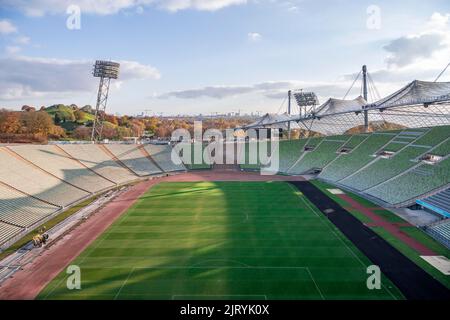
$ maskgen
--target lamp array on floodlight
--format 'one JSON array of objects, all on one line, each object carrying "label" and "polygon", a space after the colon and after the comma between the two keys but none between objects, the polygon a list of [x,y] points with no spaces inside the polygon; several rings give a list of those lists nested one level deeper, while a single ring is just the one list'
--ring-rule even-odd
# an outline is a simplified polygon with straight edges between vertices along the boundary
[{"label": "lamp array on floodlight", "polygon": [[298,106],[301,107],[317,105],[319,104],[318,98],[314,92],[307,92],[299,91],[301,92],[296,92],[294,93],[294,97],[296,100]]},{"label": "lamp array on floodlight", "polygon": [[293,94],[297,104],[299,106],[300,116],[305,116],[310,113],[314,113],[315,111],[315,107],[319,104],[319,100],[314,92],[303,92],[301,89]]},{"label": "lamp array on floodlight", "polygon": [[117,79],[118,77],[120,64],[112,61],[97,60],[95,63],[93,73],[94,77]]}]

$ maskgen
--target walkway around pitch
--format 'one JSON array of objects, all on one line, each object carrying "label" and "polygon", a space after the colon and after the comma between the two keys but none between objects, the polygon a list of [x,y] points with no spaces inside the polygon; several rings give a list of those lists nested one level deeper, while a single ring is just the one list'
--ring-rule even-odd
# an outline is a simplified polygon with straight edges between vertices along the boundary
[{"label": "walkway around pitch", "polygon": [[406,298],[411,300],[426,299],[450,299],[450,290],[405,256],[377,234],[317,188],[312,184],[306,181],[291,181],[291,183],[299,189],[331,222],[363,253],[376,265],[380,267],[381,271],[398,287]]}]

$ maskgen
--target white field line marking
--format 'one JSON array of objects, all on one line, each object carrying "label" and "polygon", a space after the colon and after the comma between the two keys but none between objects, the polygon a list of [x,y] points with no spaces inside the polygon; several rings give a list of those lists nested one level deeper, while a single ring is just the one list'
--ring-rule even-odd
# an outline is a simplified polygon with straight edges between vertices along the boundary
[{"label": "white field line marking", "polygon": [[[288,183],[288,184],[292,190],[293,190],[296,195],[298,195],[299,201],[302,200],[310,209],[316,216],[320,217],[320,216],[316,211],[311,208],[309,204],[305,201],[304,197],[305,197],[303,193],[301,193],[302,192],[291,185],[293,184]],[[297,216],[296,216],[297,218],[299,217]],[[297,194],[299,194],[300,192],[300,195]]]},{"label": "white field line marking", "polygon": [[[344,245],[347,249],[360,263],[363,267],[367,268],[367,266],[345,242],[343,239],[344,235],[340,236],[332,226],[331,226],[329,221],[325,221],[326,217],[321,214],[322,219],[323,223],[325,223],[331,231]],[[382,285],[391,296],[396,300],[398,300],[397,299],[389,289],[382,282]],[[314,211],[316,209],[312,208],[304,198],[302,198],[303,200],[308,206],[310,208]]]},{"label": "white field line marking", "polygon": [[132,273],[134,272],[135,268],[132,268],[129,273],[126,279],[125,280],[122,284],[120,288],[114,298],[114,300],[118,300],[117,299],[119,296],[124,286],[125,286],[129,279]]},{"label": "white field line marking", "polygon": [[[123,219],[124,220],[130,215],[126,213],[123,215],[110,226],[109,226],[107,231],[99,235],[104,237],[90,250],[88,249],[92,246],[88,246],[88,248],[84,249],[86,250],[86,254],[83,258],[79,263],[80,267],[87,257],[88,258],[91,253],[98,248],[100,244],[104,241],[114,228],[115,223],[121,223]],[[70,275],[65,275],[49,292],[44,298],[45,301],[59,286],[60,286],[62,282],[66,280]],[[131,207],[126,210],[128,211]],[[77,256],[74,260],[78,258]],[[84,251],[81,253],[82,255]]]},{"label": "white field line marking", "polygon": [[316,288],[316,289],[319,293],[323,301],[324,299],[325,301],[325,298],[322,293],[312,274],[309,268],[307,267],[306,269],[308,273]]},{"label": "white field line marking", "polygon": [[190,268],[194,268],[203,263],[217,261],[227,262],[236,263],[242,265],[242,266],[247,268],[251,268],[251,266],[247,264],[236,260],[224,259],[209,259],[202,261],[195,264],[189,267]]},{"label": "white field line marking", "polygon": [[[303,201],[315,214],[319,216],[321,220],[336,237],[347,249],[360,263],[364,268],[367,268],[367,266],[356,254],[344,241],[340,235],[339,235],[331,224],[331,222],[327,220],[325,220],[326,218],[315,206],[311,206],[308,201],[303,197],[307,196],[302,195],[304,196],[300,197]],[[390,289],[383,284],[385,283],[382,283],[382,285],[391,296],[397,301],[397,297],[393,295],[393,293],[389,290]],[[318,212],[319,211],[320,215],[316,212],[316,208]],[[290,183],[291,187],[293,186]]]},{"label": "white field line marking", "polygon": [[[325,224],[328,224],[329,229],[330,229],[335,236],[339,239],[351,253],[360,263],[363,267],[367,268],[367,266],[345,242],[343,239],[345,237],[346,240],[349,240],[343,234],[341,237],[340,233],[337,233],[328,222],[329,221],[324,221]],[[398,300],[397,299],[389,289],[389,288],[384,285],[384,283],[381,283],[382,285],[391,296],[396,300]],[[323,219],[326,219],[325,216],[321,215]],[[305,203],[307,203],[305,199],[304,198]]]}]

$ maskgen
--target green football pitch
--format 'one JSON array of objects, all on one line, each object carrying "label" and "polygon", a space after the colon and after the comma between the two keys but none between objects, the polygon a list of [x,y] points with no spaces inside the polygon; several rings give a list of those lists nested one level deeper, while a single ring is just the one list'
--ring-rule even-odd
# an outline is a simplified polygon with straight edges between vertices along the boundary
[{"label": "green football pitch", "polygon": [[285,182],[171,182],[155,185],[78,257],[70,264],[79,266],[81,271],[81,290],[67,290],[68,273],[62,271],[39,295],[39,299],[403,299],[401,292],[383,275],[381,290],[369,290],[366,285],[369,260],[347,239],[293,186]]}]

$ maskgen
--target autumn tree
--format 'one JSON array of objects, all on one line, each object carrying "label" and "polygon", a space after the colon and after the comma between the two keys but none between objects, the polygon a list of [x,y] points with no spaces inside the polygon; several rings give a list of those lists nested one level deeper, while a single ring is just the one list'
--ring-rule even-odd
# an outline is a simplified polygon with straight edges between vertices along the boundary
[{"label": "autumn tree", "polygon": [[35,108],[31,106],[25,105],[23,105],[21,109],[23,111],[29,112],[31,111],[35,111]]},{"label": "autumn tree", "polygon": [[82,107],[81,110],[88,113],[93,114],[94,112],[94,108],[93,110],[92,106],[88,105],[86,105]]},{"label": "autumn tree", "polygon": [[66,133],[64,129],[62,127],[55,125],[53,125],[50,129],[48,136],[48,137],[52,139],[56,139],[65,138],[66,137]]},{"label": "autumn tree", "polygon": [[170,128],[166,125],[161,125],[156,129],[155,134],[158,137],[164,138],[162,137],[170,137],[171,133],[171,132]]},{"label": "autumn tree", "polygon": [[102,138],[105,139],[115,139],[117,137],[117,133],[116,129],[112,127],[104,126],[102,130]]},{"label": "autumn tree", "polygon": [[136,119],[131,120],[131,124],[130,128],[132,132],[132,135],[136,137],[140,137],[143,136],[145,128],[145,125],[140,121]]},{"label": "autumn tree", "polygon": [[57,125],[61,123],[61,121],[62,121],[59,113],[57,113],[59,112],[55,113],[54,119],[54,123]]},{"label": "autumn tree", "polygon": [[159,122],[158,118],[154,117],[151,117],[145,120],[145,130],[149,131],[153,133],[155,133],[156,130],[158,126]]},{"label": "autumn tree", "polygon": [[108,114],[106,114],[104,118],[105,120],[106,121],[107,121],[115,125],[118,125],[119,123],[116,116]]},{"label": "autumn tree", "polygon": [[53,126],[53,122],[51,117],[49,116],[47,112],[39,111],[35,112],[21,112],[21,120],[23,125],[26,129],[26,133],[35,134],[46,136],[51,132]]},{"label": "autumn tree", "polygon": [[73,137],[80,140],[86,140],[90,139],[91,135],[92,129],[84,126],[80,126],[76,128],[73,133]]},{"label": "autumn tree", "polygon": [[119,126],[127,126],[129,121],[129,120],[128,116],[124,116],[126,115],[123,116],[118,119],[118,122]]},{"label": "autumn tree", "polygon": [[128,137],[132,136],[132,130],[128,128],[124,127],[117,127],[116,130],[116,138],[120,140],[126,137]]},{"label": "autumn tree", "polygon": [[83,111],[79,109],[78,109],[74,111],[75,120],[79,122],[84,120],[86,116],[86,113]]},{"label": "autumn tree", "polygon": [[9,111],[5,110],[0,110],[0,133],[14,134],[19,132],[21,128],[21,123],[20,119],[19,114],[18,112]]}]

